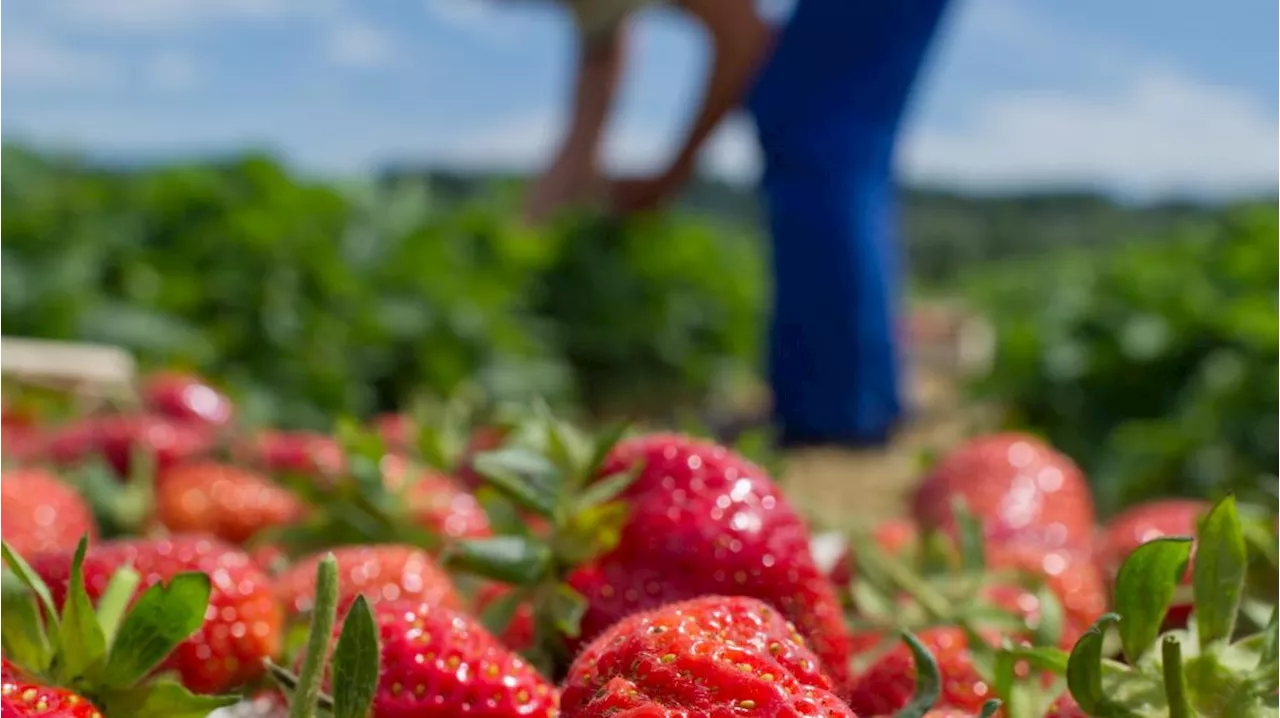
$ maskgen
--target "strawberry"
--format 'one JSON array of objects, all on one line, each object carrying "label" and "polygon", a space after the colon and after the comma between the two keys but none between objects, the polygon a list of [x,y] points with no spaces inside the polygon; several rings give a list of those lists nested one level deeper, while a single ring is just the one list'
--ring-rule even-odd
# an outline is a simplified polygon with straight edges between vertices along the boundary
[{"label": "strawberry", "polygon": [[[179,644],[165,665],[178,672],[184,685],[198,693],[212,693],[243,684],[262,675],[264,658],[277,654],[281,643],[282,615],[266,576],[252,564],[246,553],[213,538],[194,534],[158,539],[132,539],[104,542],[90,548],[84,560],[85,587],[91,600],[96,601],[103,595],[113,571],[119,566],[130,566],[142,576],[137,595],[156,582],[166,581],[183,572],[200,572],[209,575],[212,587],[205,623],[194,635]],[[35,557],[31,565],[48,585],[56,603],[63,603],[73,562],[70,552]]]},{"label": "strawberry", "polygon": [[[365,595],[372,604],[400,599],[411,599],[454,608],[460,607],[462,603],[450,578],[425,551],[410,545],[344,546],[333,552],[337,560],[341,584],[340,605],[345,606],[359,594]],[[312,610],[316,589],[315,578],[317,567],[324,555],[317,554],[299,562],[280,575],[275,581],[275,592],[280,603],[289,614],[302,614]]]},{"label": "strawberry", "polygon": [[[554,591],[534,590],[540,596],[563,595],[568,588],[586,600],[577,637],[555,628],[566,623],[557,606],[544,601],[535,606],[535,626],[548,670],[562,670],[576,648],[627,616],[672,602],[711,594],[748,596],[764,600],[796,625],[838,684],[846,677],[850,653],[849,638],[835,590],[812,557],[808,527],[763,470],[725,447],[678,434],[655,434],[595,447],[598,466],[578,466],[573,456],[546,465],[548,473],[515,489],[510,478],[492,483],[523,508],[551,520],[550,536],[499,537],[493,543],[547,544],[541,548],[489,550],[476,542],[459,542],[448,556],[453,566],[509,582],[513,574],[524,585],[560,584]],[[511,446],[486,458],[484,470],[500,469],[504,460],[514,461],[508,478],[541,459]],[[499,553],[526,556],[539,562],[538,566],[494,572],[491,559]],[[566,433],[557,443],[564,448],[584,443],[559,424],[553,430]]]},{"label": "strawberry", "polygon": [[963,499],[967,510],[982,521],[988,540],[997,543],[1014,541],[1042,543],[1049,546],[1090,547],[1093,539],[1095,514],[1091,493],[1083,473],[1069,458],[1031,436],[1014,433],[999,433],[973,439],[944,457],[931,471],[914,493],[913,516],[922,526],[954,531],[953,500]]},{"label": "strawberry", "polygon": [[779,611],[758,599],[710,596],[676,603],[628,616],[598,636],[573,662],[561,695],[562,718],[593,718],[620,715],[660,718],[695,715],[712,717],[745,715],[854,717],[854,713],[835,696],[831,679],[822,671],[822,663]]},{"label": "strawberry", "polygon": [[149,376],[141,387],[142,400],[145,407],[156,414],[179,421],[203,424],[214,427],[222,427],[230,424],[233,418],[234,410],[229,398],[197,376],[176,372],[163,372]]},{"label": "strawberry", "polygon": [[46,457],[48,448],[48,438],[41,430],[34,427],[6,424],[0,428],[0,455],[7,464],[19,465],[38,461]]},{"label": "strawberry", "polygon": [[[936,660],[942,679],[942,694],[940,700],[943,706],[977,713],[992,696],[990,687],[977,673],[964,631],[953,627],[938,627],[919,632],[918,637]],[[904,707],[912,697],[916,680],[916,669],[909,649],[905,646],[894,646],[882,655],[856,678],[849,696],[849,705],[858,715],[888,715]]]},{"label": "strawberry", "polygon": [[412,445],[416,428],[411,417],[402,413],[385,413],[374,417],[373,424],[374,429],[388,449],[394,451],[404,451],[409,449]]},{"label": "strawberry", "polygon": [[6,674],[0,687],[0,715],[4,718],[103,718],[103,714],[87,699],[69,690],[23,681]]},{"label": "strawberry", "polygon": [[239,460],[258,466],[271,473],[288,472],[329,478],[345,471],[345,460],[341,446],[332,438],[319,433],[298,431],[290,432],[273,430],[261,432],[250,440],[239,444],[235,452]]},{"label": "strawberry", "polygon": [[232,466],[205,461],[169,468],[159,475],[156,482],[156,509],[160,522],[173,533],[205,533],[231,543],[242,544],[262,529],[288,524],[300,519],[306,510],[304,504],[289,491],[266,478],[250,471]]},{"label": "strawberry", "polygon": [[[995,571],[1012,571],[1031,578],[1043,580],[1061,606],[1065,617],[1059,644],[1067,648],[1073,646],[1083,633],[1108,609],[1108,591],[1103,577],[1089,556],[1077,551],[1048,548],[1034,544],[1007,544],[988,548],[987,565]],[[991,586],[987,595],[995,603],[1025,618],[1029,626],[1035,626],[1040,620],[1040,601],[1034,593],[1014,583]]]},{"label": "strawberry", "polygon": [[431,471],[418,471],[416,477],[410,477],[411,469],[407,461],[401,456],[389,455],[382,460],[383,478],[387,486],[393,490],[407,484],[402,496],[407,509],[417,523],[439,536],[452,538],[475,537],[484,537],[492,534],[487,515],[473,495],[463,490],[447,476]]},{"label": "strawberry", "polygon": [[199,638],[206,617],[232,610],[209,602],[217,577],[198,571],[176,571],[160,582],[112,559],[89,559],[89,540],[83,536],[66,561],[61,554],[43,554],[34,562],[56,581],[50,585],[33,566],[5,542],[3,550],[6,567],[15,580],[12,589],[7,585],[4,600],[3,644],[7,653],[0,675],[3,679],[3,716],[129,716],[133,718],[172,718],[176,716],[203,716],[237,701],[237,696],[195,694],[173,679],[171,668],[191,667],[194,656],[181,657],[181,647]]},{"label": "strawberry", "polygon": [[76,465],[95,455],[101,455],[121,479],[132,477],[134,454],[139,451],[150,455],[156,470],[161,471],[184,461],[206,454],[214,445],[214,438],[209,428],[152,415],[107,416],[84,419],[61,428],[51,436],[48,446],[49,453],[54,462],[60,465]]},{"label": "strawberry", "polygon": [[34,556],[42,553],[73,550],[83,535],[97,536],[96,523],[88,505],[75,489],[43,470],[35,468],[5,470],[0,473],[0,536],[20,553],[26,556]]},{"label": "strawberry", "polygon": [[[481,718],[515,718],[519,716],[554,718],[559,714],[557,689],[521,658],[505,647],[470,616],[429,600],[402,598],[382,601],[372,607],[366,595],[356,596],[346,611],[340,610],[339,561],[329,554],[315,563],[312,582],[316,589],[306,652],[301,658],[298,676],[272,664],[271,673],[280,684],[291,687],[292,715],[315,715],[317,706],[346,705],[342,715],[359,715],[371,718],[399,718],[466,715]],[[336,616],[345,611],[346,617],[340,629],[335,631]],[[325,668],[332,657],[332,668]]]}]

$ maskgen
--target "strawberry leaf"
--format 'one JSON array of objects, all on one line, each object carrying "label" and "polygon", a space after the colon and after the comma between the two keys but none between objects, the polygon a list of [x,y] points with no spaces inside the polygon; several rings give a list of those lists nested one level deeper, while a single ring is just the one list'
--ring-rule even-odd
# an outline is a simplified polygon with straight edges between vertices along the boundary
[{"label": "strawberry leaf", "polygon": [[1218,503],[1203,520],[1198,537],[1199,541],[1193,572],[1195,599],[1196,627],[1202,649],[1215,642],[1229,639],[1233,633],[1245,582],[1248,557],[1242,528],[1233,497],[1228,497]]},{"label": "strawberry leaf", "polygon": [[934,706],[941,694],[942,688],[938,664],[926,647],[911,632],[903,631],[901,637],[912,653],[917,675],[915,691],[911,700],[896,714],[894,718],[921,718]]},{"label": "strawberry leaf", "polygon": [[1067,673],[1068,685],[1073,697],[1086,713],[1097,716],[1108,715],[1108,700],[1103,690],[1102,675],[1102,658],[1104,634],[1107,626],[1120,620],[1120,617],[1113,613],[1108,613],[1098,619],[1095,623],[1077,642],[1068,660]]},{"label": "strawberry leaf", "polygon": [[135,685],[171,653],[178,644],[190,636],[203,625],[211,591],[210,579],[205,573],[189,572],[177,575],[166,584],[156,582],[145,591],[122,621],[110,654],[103,680],[111,688],[125,689]]},{"label": "strawberry leaf", "polygon": [[533,539],[517,536],[501,536],[491,538],[460,541],[453,544],[446,550],[442,558],[446,566],[516,585],[532,585],[547,575],[552,569],[552,552],[545,544]]},{"label": "strawberry leaf", "polygon": [[1172,537],[1153,540],[1141,545],[1131,553],[1119,570],[1115,586],[1115,610],[1123,618],[1118,627],[1124,654],[1130,663],[1136,663],[1154,645],[1175,593],[1185,573],[1192,546],[1192,539]]},{"label": "strawberry leaf", "polygon": [[[592,453],[589,461],[585,467],[584,476],[589,477],[594,477],[600,472],[609,453],[618,442],[623,438],[630,426],[629,422],[618,422],[607,429],[597,437],[592,448]],[[634,474],[639,476],[639,469]]]},{"label": "strawberry leaf", "polygon": [[1262,634],[1259,665],[1263,666],[1280,662],[1280,605],[1273,608],[1270,618]]},{"label": "strawberry leaf", "polygon": [[102,700],[103,714],[114,716],[129,716],[133,718],[206,718],[214,711],[237,703],[241,699],[234,695],[195,695],[176,681],[165,679],[148,683],[135,689],[112,691]]},{"label": "strawberry leaf", "polygon": [[131,600],[141,580],[140,575],[128,565],[116,570],[98,602],[97,611],[98,622],[109,646],[114,638]]},{"label": "strawberry leaf", "polygon": [[552,591],[548,603],[548,611],[557,631],[561,634],[573,639],[579,635],[581,620],[587,609],[587,602],[585,598],[568,584],[558,583]]},{"label": "strawberry leaf", "polygon": [[478,454],[473,461],[473,469],[492,486],[519,506],[546,518],[550,518],[554,513],[558,498],[559,473],[554,465],[535,452],[519,447],[508,447],[495,451]]},{"label": "strawberry leaf", "polygon": [[23,558],[14,551],[7,542],[0,541],[0,554],[14,575],[37,596],[44,611],[50,630],[50,640],[56,640],[59,613],[48,587]]},{"label": "strawberry leaf", "polygon": [[604,504],[615,499],[630,487],[638,477],[642,468],[638,463],[623,472],[605,477],[586,486],[575,499],[575,510],[579,511],[592,507]]},{"label": "strawberry leaf", "polygon": [[347,613],[333,657],[333,718],[365,718],[369,713],[378,684],[380,669],[380,650],[378,629],[366,598],[360,594]]},{"label": "strawberry leaf", "polygon": [[1039,616],[1034,629],[1034,638],[1036,646],[1057,646],[1061,640],[1064,617],[1062,606],[1056,595],[1048,586],[1042,585],[1036,593],[1037,600],[1039,607]]},{"label": "strawberry leaf", "polygon": [[510,625],[520,605],[527,597],[525,590],[511,590],[488,603],[482,610],[480,616],[482,624],[495,636],[501,636]]},{"label": "strawberry leaf", "polygon": [[106,640],[84,582],[83,565],[88,544],[88,535],[82,537],[74,554],[61,619],[58,656],[60,660],[57,669],[62,684],[69,685],[74,681],[100,669],[102,660],[106,654]]},{"label": "strawberry leaf", "polygon": [[7,590],[0,603],[0,635],[4,655],[12,659],[19,665],[35,673],[44,673],[48,668],[53,655],[53,649],[45,633],[35,597],[25,591],[11,593]]},{"label": "strawberry leaf", "polygon": [[962,567],[965,571],[981,572],[986,568],[985,545],[985,535],[981,521],[971,513],[962,498],[956,497],[952,503],[952,507],[957,529],[957,535]]}]

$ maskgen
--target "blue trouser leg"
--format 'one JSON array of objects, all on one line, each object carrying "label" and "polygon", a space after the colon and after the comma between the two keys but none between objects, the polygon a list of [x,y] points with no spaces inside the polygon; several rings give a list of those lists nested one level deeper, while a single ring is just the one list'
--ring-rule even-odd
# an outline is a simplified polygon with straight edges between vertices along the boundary
[{"label": "blue trouser leg", "polygon": [[947,0],[801,0],[751,98],[765,161],[762,187],[773,237],[774,299],[769,358],[776,416],[785,442],[879,443],[885,439],[902,414],[898,372],[896,304],[899,274],[897,256],[892,158],[905,104]]}]

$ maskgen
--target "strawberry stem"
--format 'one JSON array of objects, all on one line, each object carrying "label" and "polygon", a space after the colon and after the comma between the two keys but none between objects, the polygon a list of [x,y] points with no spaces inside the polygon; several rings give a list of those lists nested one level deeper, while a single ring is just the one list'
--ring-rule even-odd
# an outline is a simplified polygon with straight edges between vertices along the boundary
[{"label": "strawberry stem", "polygon": [[315,607],[308,639],[307,649],[291,706],[290,718],[315,718],[324,670],[337,613],[338,585],[337,564],[333,554],[327,554],[317,567]]},{"label": "strawberry stem", "polygon": [[1169,710],[1169,718],[1192,718],[1194,714],[1188,702],[1186,678],[1183,671],[1181,649],[1176,637],[1170,635],[1163,638],[1162,645],[1163,669],[1165,689]]}]

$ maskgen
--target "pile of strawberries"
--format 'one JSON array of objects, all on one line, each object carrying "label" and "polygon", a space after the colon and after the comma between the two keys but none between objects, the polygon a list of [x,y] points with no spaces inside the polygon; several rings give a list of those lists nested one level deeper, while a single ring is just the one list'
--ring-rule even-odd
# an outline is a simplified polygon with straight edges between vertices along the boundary
[{"label": "pile of strawberries", "polygon": [[[1171,500],[1135,507],[1099,528],[1087,480],[1069,458],[1029,435],[1006,433],[977,437],[941,459],[915,489],[910,516],[853,532],[834,566],[815,559],[811,528],[768,473],[727,447],[687,435],[606,430],[592,437],[540,410],[515,422],[449,431],[403,415],[381,417],[367,427],[343,421],[331,435],[241,428],[230,399],[197,377],[166,372],[146,381],[140,407],[51,426],[5,409],[0,530],[5,543],[3,716],[92,716],[329,715],[339,718],[433,716],[620,718],[779,716],[979,716],[1181,715],[1120,711],[1090,692],[1110,609],[1129,622],[1127,591],[1168,592],[1153,631],[1200,631],[1201,573],[1229,592],[1221,562],[1235,547],[1234,528],[1271,546],[1249,551],[1249,571],[1275,557],[1275,519],[1221,519],[1211,565],[1197,572],[1189,554],[1165,556],[1162,575],[1138,548],[1160,538],[1196,536],[1207,514],[1227,516],[1205,501]],[[1248,595],[1232,606],[1231,631],[1245,624]]]}]

